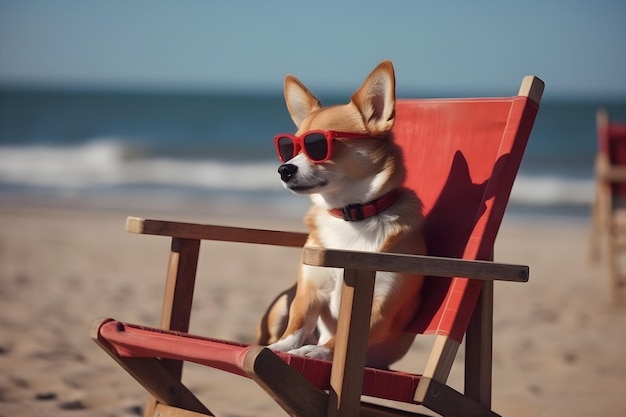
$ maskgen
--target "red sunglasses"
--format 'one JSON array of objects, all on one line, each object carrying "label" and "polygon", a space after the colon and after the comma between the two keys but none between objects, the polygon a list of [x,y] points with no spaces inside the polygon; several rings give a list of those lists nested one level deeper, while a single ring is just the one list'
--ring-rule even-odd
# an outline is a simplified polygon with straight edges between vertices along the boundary
[{"label": "red sunglasses", "polygon": [[293,158],[302,150],[303,150],[308,159],[315,163],[322,163],[327,161],[332,156],[332,146],[333,140],[338,138],[353,139],[359,139],[372,138],[369,135],[363,134],[325,130],[314,130],[303,133],[299,136],[287,133],[283,133],[279,134],[274,137],[274,144],[279,158],[283,163]]}]

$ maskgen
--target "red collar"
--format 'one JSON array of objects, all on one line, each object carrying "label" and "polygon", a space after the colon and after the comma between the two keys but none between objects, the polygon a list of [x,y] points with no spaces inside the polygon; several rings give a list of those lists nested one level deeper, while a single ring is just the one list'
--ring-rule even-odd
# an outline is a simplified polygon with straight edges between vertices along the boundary
[{"label": "red collar", "polygon": [[344,219],[346,221],[358,221],[377,215],[393,205],[401,195],[401,191],[398,189],[394,189],[383,196],[366,204],[353,204],[340,208],[329,209],[328,213],[335,217]]}]

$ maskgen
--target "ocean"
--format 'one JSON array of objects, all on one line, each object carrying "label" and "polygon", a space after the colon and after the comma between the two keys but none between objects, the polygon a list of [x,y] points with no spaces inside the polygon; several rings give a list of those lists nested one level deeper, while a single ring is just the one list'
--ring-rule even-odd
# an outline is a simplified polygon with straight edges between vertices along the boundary
[{"label": "ocean", "polygon": [[[250,94],[98,91],[21,89],[4,87],[0,89],[0,197],[8,198],[24,196],[95,201],[106,206],[134,200],[147,199],[169,206],[207,200],[229,201],[231,205],[254,204],[300,216],[308,204],[308,199],[292,195],[282,188],[276,170],[278,163],[272,143],[273,134],[294,131],[281,94]],[[626,121],[626,100],[610,100],[544,99],[511,197],[510,210],[519,214],[533,214],[587,216],[594,192],[593,165],[596,149],[595,112],[600,107],[606,108],[614,119]],[[346,102],[349,94],[329,97],[319,94],[325,104]]]}]

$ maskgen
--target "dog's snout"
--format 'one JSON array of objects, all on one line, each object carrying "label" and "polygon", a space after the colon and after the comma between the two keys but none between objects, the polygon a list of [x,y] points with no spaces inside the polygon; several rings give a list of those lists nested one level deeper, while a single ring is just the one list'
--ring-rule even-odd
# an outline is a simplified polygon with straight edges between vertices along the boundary
[{"label": "dog's snout", "polygon": [[296,165],[292,164],[282,164],[278,169],[278,173],[280,174],[282,182],[287,182],[291,180],[295,175],[297,172],[298,168]]}]

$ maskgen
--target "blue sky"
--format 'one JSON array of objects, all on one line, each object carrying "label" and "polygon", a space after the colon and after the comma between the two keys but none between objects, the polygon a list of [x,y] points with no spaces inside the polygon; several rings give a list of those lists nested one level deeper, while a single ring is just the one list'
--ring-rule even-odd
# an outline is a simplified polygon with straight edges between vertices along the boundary
[{"label": "blue sky", "polygon": [[398,90],[419,94],[490,93],[514,93],[523,75],[531,73],[540,76],[547,83],[546,96],[626,97],[626,0],[430,1],[297,1],[275,0],[224,1],[196,0],[174,1],[0,0],[0,84],[201,90],[256,90],[281,92],[283,75],[293,73],[315,91],[324,90],[353,91],[378,62],[386,58],[392,59],[396,69]]}]

